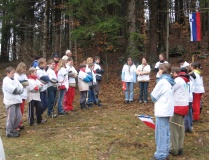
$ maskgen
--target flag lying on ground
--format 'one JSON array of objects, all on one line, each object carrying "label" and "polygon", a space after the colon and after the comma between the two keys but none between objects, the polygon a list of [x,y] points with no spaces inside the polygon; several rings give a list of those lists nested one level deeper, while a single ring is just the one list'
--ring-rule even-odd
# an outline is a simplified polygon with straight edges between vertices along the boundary
[{"label": "flag lying on ground", "polygon": [[153,121],[150,116],[140,115],[138,115],[138,118],[143,122],[149,127],[153,129],[155,129],[155,125]]},{"label": "flag lying on ground", "polygon": [[190,30],[191,35],[190,38],[191,36],[191,41],[201,41],[201,23],[200,12],[195,12],[197,13],[193,13],[189,14]]}]

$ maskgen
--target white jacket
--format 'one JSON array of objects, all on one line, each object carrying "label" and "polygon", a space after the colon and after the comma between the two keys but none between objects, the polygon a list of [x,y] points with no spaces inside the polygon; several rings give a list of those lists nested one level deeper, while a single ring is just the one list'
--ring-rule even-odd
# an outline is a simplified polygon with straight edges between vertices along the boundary
[{"label": "white jacket", "polygon": [[[50,68],[48,68],[47,73],[48,76],[50,80],[52,79],[56,79],[57,81],[57,77],[54,70]],[[54,84],[50,82],[48,84],[48,88],[52,86],[55,86],[56,88],[57,84]]]},{"label": "white jacket", "polygon": [[165,79],[161,79],[156,85],[151,94],[157,101],[155,103],[154,108],[155,116],[158,117],[166,117],[173,116],[174,112],[174,107],[173,92],[173,88],[169,82]]},{"label": "white jacket", "polygon": [[23,88],[22,84],[16,79],[12,79],[6,76],[3,80],[2,88],[3,94],[3,103],[5,104],[6,108],[7,108],[12,105],[20,103],[22,103],[22,99],[20,95],[17,95],[13,94],[13,91],[17,88]]},{"label": "white jacket", "polygon": [[75,79],[78,75],[78,73],[74,67],[67,64],[66,63],[66,68],[67,72],[71,71],[70,75],[71,74],[74,76],[72,77],[68,77],[69,81],[68,79],[69,84],[76,84],[76,79]]},{"label": "white jacket", "polygon": [[62,67],[61,68],[58,72],[57,77],[59,84],[58,82],[58,86],[64,85],[67,90],[68,90],[69,86],[68,79],[68,73],[66,69],[67,68]]},{"label": "white jacket", "polygon": [[194,93],[204,93],[205,92],[203,82],[203,77],[198,74],[199,73],[194,72],[194,73],[196,77],[194,80],[194,84],[195,88]]},{"label": "white jacket", "polygon": [[40,92],[39,91],[35,93],[30,91],[34,90],[35,86],[36,87],[40,88],[39,87],[44,85],[37,79],[36,80],[34,79],[29,79],[31,78],[28,79],[29,85],[30,86],[27,86],[28,93],[27,98],[28,103],[33,100],[37,101],[41,101],[40,96]]},{"label": "white jacket", "polygon": [[78,85],[79,91],[88,91],[89,90],[89,86],[88,82],[86,82],[83,80],[87,77],[87,73],[82,71],[83,70],[80,70],[78,76]]},{"label": "white jacket", "polygon": [[[99,64],[95,63],[94,64],[94,71],[98,70],[97,69],[101,70],[101,66]],[[95,73],[95,75],[102,76],[101,74]]]},{"label": "white jacket", "polygon": [[135,84],[136,80],[136,67],[133,63],[130,67],[128,64],[126,64],[123,66],[122,73],[121,77],[122,81],[127,82],[134,82]]},{"label": "white jacket", "polygon": [[[42,76],[47,76],[47,72],[43,69],[41,69],[38,67],[36,67],[37,71],[37,76],[39,80]],[[41,92],[45,91],[47,89],[48,85],[49,84],[43,84],[42,82],[43,86],[42,89],[39,91]]]},{"label": "white jacket", "polygon": [[[144,73],[152,71],[151,70],[150,65],[147,64],[146,66],[142,64],[138,66],[136,70],[139,70],[137,71]],[[138,75],[137,79],[140,83],[141,82],[145,81],[146,82],[150,80],[150,75],[149,74],[147,75]]]},{"label": "white jacket", "polygon": [[175,80],[176,84],[173,86],[174,92],[174,106],[187,106],[189,104],[189,100],[188,85],[181,77],[179,77],[175,78]]},{"label": "white jacket", "polygon": [[[21,75],[17,73],[15,73],[14,76],[14,78],[18,80],[19,81],[28,80],[27,76],[25,75],[27,74],[21,74]],[[24,87],[24,90],[22,94],[21,95],[22,100],[23,99],[27,99],[27,92],[28,92],[26,87]]]},{"label": "white jacket", "polygon": [[88,67],[88,65],[86,65],[86,69],[85,72],[88,73],[90,72],[92,74],[93,82],[92,81],[88,83],[90,85],[88,86],[96,85],[97,81],[96,83],[96,76],[93,70]]}]

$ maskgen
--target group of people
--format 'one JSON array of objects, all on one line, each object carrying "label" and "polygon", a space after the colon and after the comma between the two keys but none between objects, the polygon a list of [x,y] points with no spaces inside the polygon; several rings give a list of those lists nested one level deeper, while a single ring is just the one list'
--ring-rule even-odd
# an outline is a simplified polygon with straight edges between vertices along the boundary
[{"label": "group of people", "polygon": [[[156,143],[156,151],[153,158],[150,160],[164,160],[168,159],[169,154],[176,156],[183,154],[183,146],[184,142],[185,132],[192,132],[193,128],[192,126],[193,122],[197,122],[200,121],[200,115],[202,107],[201,98],[202,94],[205,92],[203,83],[202,70],[200,63],[196,62],[190,64],[182,59],[178,61],[180,67],[172,67],[165,59],[165,54],[159,54],[159,60],[156,64],[153,70],[157,72],[156,77],[156,85],[151,93],[151,99],[154,103],[154,112],[156,119],[155,139]],[[123,66],[122,73],[122,81],[124,81],[126,85],[125,96],[125,103],[129,103],[133,102],[133,98],[134,92],[133,93],[134,84],[138,79],[140,91],[139,96],[139,103],[148,103],[148,86],[150,78],[151,67],[148,64],[146,58],[142,58],[142,63],[136,68],[131,58],[127,58],[127,63]]]},{"label": "group of people", "polygon": [[[47,60],[43,57],[35,59],[34,61],[29,69],[27,71],[27,66],[24,62],[20,62],[17,66],[16,69],[12,67],[5,68],[6,76],[3,80],[2,88],[3,92],[3,102],[5,105],[7,114],[6,125],[6,137],[20,137],[20,130],[24,128],[22,121],[22,116],[24,112],[26,100],[28,104],[28,122],[30,126],[32,126],[39,124],[47,122],[43,117],[44,112],[47,110],[47,115],[51,118],[55,118],[59,115],[66,115],[70,111],[75,111],[73,104],[75,92],[76,82],[76,77],[78,80],[78,86],[80,93],[80,109],[87,109],[94,105],[103,106],[98,98],[100,89],[100,83],[102,79],[102,75],[104,72],[100,65],[100,57],[97,56],[93,59],[92,57],[88,57],[86,61],[83,61],[80,65],[80,69],[76,70],[73,65],[72,52],[69,50],[67,50],[65,55],[60,59],[58,55],[54,54],[52,59]],[[57,114],[55,114],[54,109],[57,103]]]},{"label": "group of people", "polygon": [[[28,106],[28,121],[30,126],[47,122],[43,117],[43,113],[47,110],[47,115],[52,118],[56,118],[58,116],[53,112],[58,100],[57,115],[66,115],[70,111],[74,111],[73,104],[77,77],[78,81],[78,86],[80,93],[80,109],[86,109],[92,107],[92,105],[102,106],[101,102],[99,99],[100,83],[104,72],[100,65],[100,57],[96,56],[95,58],[89,57],[80,64],[79,70],[76,70],[73,66],[72,52],[68,49],[65,55],[60,59],[57,54],[53,55],[53,59],[46,60],[45,58],[39,58],[33,62],[31,67],[27,70],[27,65],[23,62],[19,63],[16,69],[9,67],[5,68],[6,76],[3,80],[2,89],[4,94],[3,99],[7,112],[6,133],[6,137],[18,137],[20,134],[19,130],[23,129],[22,116],[24,112],[25,103],[27,100]],[[151,99],[154,103],[154,112],[156,119],[155,139],[156,143],[156,151],[152,160],[158,160],[167,159],[170,153],[175,156],[183,154],[183,148],[185,132],[192,132],[192,123],[200,120],[201,104],[201,97],[204,92],[204,89],[201,64],[197,62],[190,64],[183,60],[179,60],[180,67],[172,67],[165,59],[165,55],[160,53],[159,59],[153,70],[157,72],[156,77],[156,85],[151,93]],[[151,68],[144,56],[140,65],[136,68],[131,58],[127,58],[127,62],[123,67],[121,77],[122,81],[126,83],[125,92],[125,103],[132,103],[134,95],[134,83],[138,80],[140,89],[139,98],[139,103],[148,103],[148,87],[150,79]]]}]

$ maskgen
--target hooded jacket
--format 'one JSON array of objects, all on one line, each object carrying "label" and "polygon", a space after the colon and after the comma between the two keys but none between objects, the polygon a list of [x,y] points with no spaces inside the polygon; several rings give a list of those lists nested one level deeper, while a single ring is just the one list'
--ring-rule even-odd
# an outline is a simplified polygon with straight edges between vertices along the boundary
[{"label": "hooded jacket", "polygon": [[173,116],[174,110],[173,90],[173,87],[175,83],[173,79],[170,75],[166,74],[162,74],[164,75],[161,75],[158,82],[155,87],[151,93],[151,98],[153,102],[155,102],[154,108],[155,116],[158,117],[166,117]]},{"label": "hooded jacket", "polygon": [[177,114],[184,116],[185,115],[188,113],[189,105],[188,107],[189,103],[189,90],[188,92],[189,87],[188,82],[190,82],[189,75],[184,72],[180,72],[175,80],[176,84],[174,86],[174,113]]}]

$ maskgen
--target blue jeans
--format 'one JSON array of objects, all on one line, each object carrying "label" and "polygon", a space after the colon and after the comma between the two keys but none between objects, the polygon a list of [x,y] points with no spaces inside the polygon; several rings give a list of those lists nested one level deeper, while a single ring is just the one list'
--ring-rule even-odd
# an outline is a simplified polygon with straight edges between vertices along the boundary
[{"label": "blue jeans", "polygon": [[125,95],[125,100],[127,101],[130,100],[128,101],[133,101],[134,92],[133,91],[134,86],[134,82],[126,82],[126,86]]},{"label": "blue jeans", "polygon": [[66,89],[60,89],[59,92],[58,105],[58,113],[60,113],[64,112],[62,105],[64,96],[66,91]]},{"label": "blue jeans", "polygon": [[156,117],[156,125],[155,134],[156,148],[156,152],[154,153],[154,157],[158,160],[167,159],[165,158],[169,155],[170,145],[170,130],[169,121],[169,117]]},{"label": "blue jeans", "polygon": [[142,101],[146,101],[147,103],[148,99],[148,93],[147,89],[148,91],[148,86],[149,82],[139,82],[140,91],[139,100]]},{"label": "blue jeans", "polygon": [[51,115],[52,114],[54,105],[55,105],[56,95],[57,88],[52,86],[47,89],[48,93],[48,115]]},{"label": "blue jeans", "polygon": [[42,115],[44,112],[48,107],[48,102],[47,91],[42,91],[44,92],[40,92],[40,97],[42,105],[42,113],[41,111]]},{"label": "blue jeans", "polygon": [[97,103],[97,101],[95,95],[94,89],[91,87],[93,86],[91,86],[88,91],[88,102],[86,103],[90,104]]},{"label": "blue jeans", "polygon": [[192,102],[189,102],[189,111],[187,115],[186,115],[184,120],[185,128],[186,131],[190,131],[191,133],[192,129]]}]

